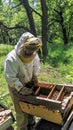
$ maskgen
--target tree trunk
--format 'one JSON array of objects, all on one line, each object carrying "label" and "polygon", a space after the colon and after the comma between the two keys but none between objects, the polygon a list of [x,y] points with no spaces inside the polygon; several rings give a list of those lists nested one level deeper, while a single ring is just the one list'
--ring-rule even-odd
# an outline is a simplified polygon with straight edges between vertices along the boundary
[{"label": "tree trunk", "polygon": [[1,26],[1,30],[3,42],[5,45],[7,41],[6,40],[6,36],[5,31],[3,26]]},{"label": "tree trunk", "polygon": [[61,17],[60,24],[62,29],[63,37],[64,45],[68,44],[68,38],[66,29],[64,24],[64,20],[62,14],[63,16],[62,9],[60,7],[60,19]]},{"label": "tree trunk", "polygon": [[47,46],[47,39],[48,41],[47,29],[48,21],[47,10],[48,12],[46,2],[45,0],[40,0],[41,4],[42,12],[42,44],[43,42],[42,49],[43,57],[46,57],[48,53]]},{"label": "tree trunk", "polygon": [[57,14],[58,12],[59,18],[59,19],[57,18],[54,20],[60,24],[62,31],[63,39],[64,45],[68,44],[69,34],[68,36],[67,30],[64,24],[63,11],[61,7],[59,7],[60,9],[60,11],[59,11],[55,9],[54,9]]},{"label": "tree trunk", "polygon": [[64,45],[68,44],[68,39],[67,35],[66,30],[63,24],[61,24],[63,35],[63,37]]},{"label": "tree trunk", "polygon": [[[27,15],[28,17],[30,28],[30,32],[36,36],[36,31],[34,21],[32,13],[32,11],[29,5],[28,0],[22,0],[22,4],[23,4],[26,10]],[[20,0],[20,1],[21,1],[21,0]]]}]

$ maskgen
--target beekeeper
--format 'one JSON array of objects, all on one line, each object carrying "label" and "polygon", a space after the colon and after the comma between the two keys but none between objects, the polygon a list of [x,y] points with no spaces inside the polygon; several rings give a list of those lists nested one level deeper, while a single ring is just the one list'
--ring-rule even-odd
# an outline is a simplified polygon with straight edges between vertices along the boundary
[{"label": "beekeeper", "polygon": [[27,33],[23,33],[15,47],[7,56],[4,63],[4,70],[6,81],[7,81],[10,94],[13,101],[16,114],[17,128],[17,130],[33,130],[32,127],[34,125],[34,121],[33,116],[30,115],[22,112],[19,106],[18,101],[15,97],[17,96],[14,94],[14,91],[17,91],[19,94],[26,95],[26,96],[32,94],[32,88],[30,87],[27,87],[27,85],[30,86],[30,85],[33,80],[36,85],[37,79],[37,75],[39,72],[40,64],[40,60],[38,55],[37,52],[41,45],[42,44],[41,41],[29,32],[25,32]]}]

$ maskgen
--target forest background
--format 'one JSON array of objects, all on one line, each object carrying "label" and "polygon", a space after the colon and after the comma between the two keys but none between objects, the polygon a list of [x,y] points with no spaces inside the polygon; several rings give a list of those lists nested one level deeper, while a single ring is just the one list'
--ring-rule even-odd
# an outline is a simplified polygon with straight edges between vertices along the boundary
[{"label": "forest background", "polygon": [[39,81],[44,81],[49,83],[68,84],[73,84],[73,0],[25,0],[0,0],[0,101],[5,105],[10,108],[14,111],[12,102],[7,88],[7,84],[5,80],[4,75],[3,63],[5,58],[9,51],[11,51],[14,47],[19,39],[22,33],[28,31],[32,33],[36,36],[41,38],[42,42],[42,46],[38,53],[39,53],[40,58],[41,62],[41,67],[40,74],[38,77]]}]

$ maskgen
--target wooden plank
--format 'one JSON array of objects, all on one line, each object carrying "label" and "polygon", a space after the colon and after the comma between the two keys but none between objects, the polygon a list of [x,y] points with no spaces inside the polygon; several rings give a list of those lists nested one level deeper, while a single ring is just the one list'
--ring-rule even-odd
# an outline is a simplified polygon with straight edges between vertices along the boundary
[{"label": "wooden plank", "polygon": [[38,82],[37,84],[37,88],[38,87],[49,89],[52,89],[53,85],[54,84],[50,84],[43,82]]},{"label": "wooden plank", "polygon": [[35,92],[35,96],[37,96],[39,94],[41,87],[39,87]]},{"label": "wooden plank", "polygon": [[61,87],[64,86],[65,86],[65,90],[70,93],[71,92],[73,91],[73,85],[71,84],[58,84],[50,83],[42,82],[38,82],[37,86],[40,87],[45,88],[52,89],[53,84],[55,87],[55,84],[57,88],[59,91]]},{"label": "wooden plank", "polygon": [[56,99],[56,100],[60,100],[62,94],[64,90],[65,86],[63,86],[60,91]]},{"label": "wooden plank", "polygon": [[69,98],[66,104],[64,114],[63,112],[64,119],[67,119],[67,117],[69,113],[71,110],[72,109],[73,111],[73,93],[72,93]]},{"label": "wooden plank", "polygon": [[56,87],[57,86],[53,86],[53,87],[51,91],[47,97],[48,99],[51,98],[52,95]]}]

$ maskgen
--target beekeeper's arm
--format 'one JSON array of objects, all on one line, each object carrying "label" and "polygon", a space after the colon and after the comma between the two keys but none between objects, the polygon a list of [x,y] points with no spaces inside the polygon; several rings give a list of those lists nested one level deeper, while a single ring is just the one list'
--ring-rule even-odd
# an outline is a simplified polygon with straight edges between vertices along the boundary
[{"label": "beekeeper's arm", "polygon": [[[7,82],[9,86],[14,88],[19,92],[24,95],[28,95],[32,93],[32,89],[27,88],[24,86],[23,85],[20,81],[18,77],[17,76],[19,68],[18,64],[14,61],[15,62],[9,61],[11,60],[6,60],[4,64],[5,77]],[[23,88],[23,92],[22,90]]]}]

